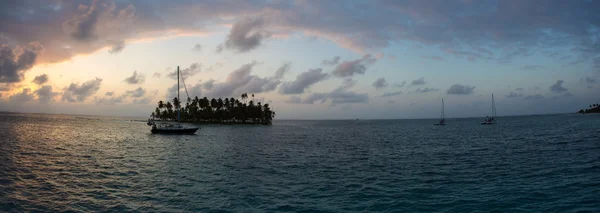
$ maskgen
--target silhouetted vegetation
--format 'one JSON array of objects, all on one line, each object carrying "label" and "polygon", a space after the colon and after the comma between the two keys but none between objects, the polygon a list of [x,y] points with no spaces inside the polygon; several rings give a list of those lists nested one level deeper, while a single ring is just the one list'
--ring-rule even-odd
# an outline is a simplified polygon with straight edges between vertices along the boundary
[{"label": "silhouetted vegetation", "polygon": [[[152,114],[156,119],[172,121],[177,120],[177,108],[180,107],[180,117],[182,122],[222,124],[257,124],[270,125],[276,113],[270,109],[269,104],[256,103],[252,100],[248,101],[248,95],[245,93],[241,95],[241,101],[233,98],[218,99],[212,98],[210,100],[206,97],[199,99],[197,96],[192,99],[189,97],[185,106],[181,106],[179,99],[175,98],[170,102],[159,101],[158,106]],[[254,98],[254,93],[251,97]]]},{"label": "silhouetted vegetation", "polygon": [[588,109],[584,109],[586,110],[582,109],[577,112],[579,113],[600,113],[600,104],[593,104],[589,106],[590,108]]}]

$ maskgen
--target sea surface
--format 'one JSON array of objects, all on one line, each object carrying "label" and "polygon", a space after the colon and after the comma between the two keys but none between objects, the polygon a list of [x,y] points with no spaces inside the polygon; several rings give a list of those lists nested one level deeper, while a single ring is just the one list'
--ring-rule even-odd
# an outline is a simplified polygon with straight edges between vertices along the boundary
[{"label": "sea surface", "polygon": [[600,212],[600,115],[563,115],[500,117],[497,125],[483,126],[479,124],[482,119],[448,119],[448,126],[434,126],[435,120],[401,120],[275,121],[273,126],[202,126],[195,136],[150,135],[150,128],[143,122],[123,118],[59,115],[19,114],[0,114],[0,212]]}]

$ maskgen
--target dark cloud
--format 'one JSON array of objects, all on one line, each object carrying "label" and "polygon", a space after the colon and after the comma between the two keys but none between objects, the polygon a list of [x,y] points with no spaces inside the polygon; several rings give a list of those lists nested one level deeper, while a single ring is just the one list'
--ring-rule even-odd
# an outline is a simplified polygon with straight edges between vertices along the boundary
[{"label": "dark cloud", "polygon": [[357,81],[352,79],[353,78],[346,78],[342,83],[342,84],[341,88],[348,89],[353,87],[353,86],[357,84]]},{"label": "dark cloud", "polygon": [[545,66],[537,65],[527,65],[523,67],[523,69],[528,70],[532,70],[532,71],[534,70],[543,69],[544,67]]},{"label": "dark cloud", "polygon": [[44,49],[39,43],[31,43],[27,45],[22,47],[21,46],[13,48],[9,47],[8,45],[0,44],[0,83],[10,83],[21,82],[23,79],[24,73],[30,69],[35,63],[39,53]]},{"label": "dark cloud", "polygon": [[41,74],[43,75],[36,76],[32,82],[36,84],[40,85],[44,84],[48,82],[48,78],[49,79],[47,74]]},{"label": "dark cloud", "polygon": [[202,89],[210,90],[214,87],[214,83],[217,82],[213,79],[211,79],[203,83],[202,84]]},{"label": "dark cloud", "polygon": [[387,87],[388,85],[385,79],[386,78],[381,78],[377,79],[374,83],[373,81],[372,86],[376,88],[377,89],[381,89]]},{"label": "dark cloud", "polygon": [[545,98],[545,97],[539,94],[535,94],[537,95],[529,95],[524,97],[524,100],[540,100]]},{"label": "dark cloud", "polygon": [[518,98],[523,97],[523,94],[519,93],[511,92],[507,95],[505,96],[508,98]]},{"label": "dark cloud", "polygon": [[277,76],[264,78],[251,74],[252,70],[258,63],[256,61],[243,65],[229,74],[224,82],[214,82],[214,80],[210,80],[202,84],[201,87],[205,89],[205,93],[207,97],[236,97],[243,93],[262,93],[275,90],[280,83],[281,85],[281,80],[277,78]]},{"label": "dark cloud", "polygon": [[427,83],[424,81],[424,77],[421,77],[421,78],[414,80],[411,82],[411,86],[425,85]]},{"label": "dark cloud", "polygon": [[107,92],[106,91],[105,96],[113,96],[114,94],[114,92]]},{"label": "dark cloud", "polygon": [[48,85],[45,85],[35,91],[36,96],[37,95],[39,103],[48,103],[54,101],[54,97],[59,95],[59,93],[57,92],[53,92],[53,90],[52,86]]},{"label": "dark cloud", "polygon": [[388,97],[397,96],[403,94],[401,91],[396,91],[398,92],[388,92],[384,93],[381,97]]},{"label": "dark cloud", "polygon": [[[479,1],[464,0],[432,1],[379,1],[366,4],[358,2],[345,2],[345,7],[340,7],[340,2],[332,1],[311,2],[295,1],[284,3],[280,1],[247,1],[241,2],[221,1],[200,3],[196,1],[154,1],[136,0],[114,1],[51,1],[29,0],[4,3],[0,10],[0,28],[11,43],[22,46],[32,41],[39,41],[49,51],[40,58],[40,62],[54,62],[63,61],[79,54],[91,53],[107,46],[107,41],[125,41],[143,38],[162,36],[176,30],[180,33],[212,32],[217,28],[212,25],[229,25],[236,19],[226,43],[240,51],[252,49],[261,44],[271,33],[265,32],[267,22],[270,31],[279,36],[302,35],[327,39],[345,48],[360,51],[381,50],[393,44],[410,42],[416,45],[437,48],[449,54],[472,61],[481,60],[494,60],[506,64],[514,58],[527,56],[554,47],[570,49],[575,58],[588,62],[600,53],[600,45],[595,43],[596,27],[600,20],[594,13],[600,9],[598,1],[574,0],[566,4],[562,1],[533,0]],[[242,20],[240,16],[262,17]]]},{"label": "dark cloud", "polygon": [[439,61],[445,61],[443,57],[439,56],[421,56],[421,58],[430,60]]},{"label": "dark cloud", "polygon": [[324,60],[322,61],[322,65],[327,66],[331,66],[339,64],[341,58],[338,56],[336,56],[330,60]]},{"label": "dark cloud", "polygon": [[148,105],[152,100],[152,98],[150,97],[147,97],[139,99],[135,99],[131,102],[134,104],[144,105]]},{"label": "dark cloud", "polygon": [[[203,66],[199,63],[192,63],[189,67],[184,69],[180,69],[180,75],[183,79],[187,79],[201,72],[201,66]],[[168,77],[172,79],[177,80],[177,70],[175,70],[167,74]]]},{"label": "dark cloud", "polygon": [[74,102],[83,102],[89,97],[95,94],[99,90],[101,85],[102,79],[98,78],[94,78],[96,79],[90,80],[85,82],[80,85],[73,83],[71,83],[69,87],[65,87],[63,90],[63,94],[61,100],[61,101]]},{"label": "dark cloud", "polygon": [[568,91],[569,90],[561,85],[565,82],[563,80],[559,80],[554,84],[549,87],[549,90],[554,93],[560,93]]},{"label": "dark cloud", "polygon": [[402,81],[402,82],[398,84],[399,83],[394,84],[394,87],[404,87],[405,86],[407,82],[406,81]]},{"label": "dark cloud", "polygon": [[344,61],[337,66],[336,67],[332,72],[333,75],[337,77],[350,77],[356,74],[363,74],[367,71],[367,66],[374,64],[377,60],[378,59],[373,58],[371,54],[367,54],[362,57],[362,58],[350,61]]},{"label": "dark cloud", "polygon": [[201,52],[202,48],[202,45],[200,44],[195,44],[192,49],[192,50],[197,52]]},{"label": "dark cloud", "polygon": [[472,94],[474,91],[475,87],[473,85],[472,87],[468,85],[454,84],[447,90],[447,94],[465,95]]},{"label": "dark cloud", "polygon": [[123,41],[115,41],[117,42],[112,42],[112,44],[108,52],[112,54],[115,54],[122,51],[125,47],[125,42]]},{"label": "dark cloud", "polygon": [[321,104],[325,103],[325,102],[329,96],[329,94],[325,93],[313,93],[309,95],[302,101],[302,103],[307,104],[313,104],[318,101],[320,101]]},{"label": "dark cloud", "polygon": [[286,62],[288,63],[284,63],[281,67],[279,67],[275,73],[275,74],[274,78],[281,79],[282,79],[285,74],[285,73],[289,71],[291,67],[291,63],[290,62]]},{"label": "dark cloud", "polygon": [[30,100],[34,100],[34,93],[32,93],[30,88],[23,88],[21,92],[9,96],[9,99],[10,101],[22,103],[32,101]]},{"label": "dark cloud", "polygon": [[161,73],[155,72],[152,77],[159,78],[161,77]]},{"label": "dark cloud", "polygon": [[327,73],[323,73],[321,68],[317,68],[315,69],[311,69],[298,75],[294,81],[290,82],[285,82],[280,86],[279,93],[284,94],[299,94],[304,93],[305,89],[309,88],[312,85],[328,78],[329,75]]},{"label": "dark cloud", "polygon": [[369,99],[368,94],[364,93],[358,93],[350,91],[348,91],[342,88],[339,88],[335,90],[328,94],[328,98],[331,99],[332,104],[351,103],[364,103],[368,102]]},{"label": "dark cloud", "polygon": [[132,90],[128,90],[125,92],[125,96],[128,96],[138,98],[144,96],[146,94],[147,90],[141,87],[136,88],[138,89]]},{"label": "dark cloud", "polygon": [[414,91],[417,93],[422,93],[433,92],[441,90],[436,88],[431,88],[425,87],[427,88],[419,88]]},{"label": "dark cloud", "polygon": [[125,95],[120,95],[122,96],[112,96],[107,98],[105,97],[100,98],[98,97],[94,97],[94,103],[98,104],[111,105],[119,104],[123,102],[126,97]]},{"label": "dark cloud", "polygon": [[588,88],[593,88],[597,81],[594,79],[590,77],[584,77],[586,78],[581,78],[580,81],[585,84]]},{"label": "dark cloud", "polygon": [[136,72],[135,70],[133,74],[132,75],[132,76],[125,78],[124,81],[129,84],[140,84],[144,83],[145,80],[145,76],[142,74],[138,74],[137,70]]},{"label": "dark cloud", "polygon": [[297,96],[290,96],[288,100],[287,99],[286,103],[295,104],[300,104],[302,101],[301,97]]},{"label": "dark cloud", "polygon": [[259,17],[254,18],[247,18],[240,20],[234,24],[228,36],[224,46],[229,49],[234,49],[240,52],[247,52],[261,45],[264,39],[268,38],[271,35],[268,31],[264,30],[265,24],[266,24],[264,19]]},{"label": "dark cloud", "polygon": [[519,91],[523,91],[525,89],[521,88],[516,88],[515,90]]}]

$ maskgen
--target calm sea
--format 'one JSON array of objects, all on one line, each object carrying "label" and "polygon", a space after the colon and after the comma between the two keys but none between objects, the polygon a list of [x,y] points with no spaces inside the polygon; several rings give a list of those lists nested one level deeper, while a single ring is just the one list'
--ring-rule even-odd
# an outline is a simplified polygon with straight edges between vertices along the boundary
[{"label": "calm sea", "polygon": [[180,136],[152,135],[144,122],[133,122],[126,118],[54,115],[14,114],[0,114],[0,212],[308,212],[600,212],[600,115],[565,115],[500,117],[496,126],[479,126],[480,119],[449,119],[446,127],[433,126],[434,120],[275,121],[273,126],[203,126],[196,135]]}]

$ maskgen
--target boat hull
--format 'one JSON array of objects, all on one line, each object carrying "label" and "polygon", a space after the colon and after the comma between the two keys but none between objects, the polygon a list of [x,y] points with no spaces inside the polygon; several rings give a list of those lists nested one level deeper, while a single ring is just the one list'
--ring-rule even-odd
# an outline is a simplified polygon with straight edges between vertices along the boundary
[{"label": "boat hull", "polygon": [[172,129],[162,129],[158,128],[156,129],[152,129],[151,132],[153,134],[189,134],[187,135],[195,134],[195,132],[200,128],[190,128]]}]

